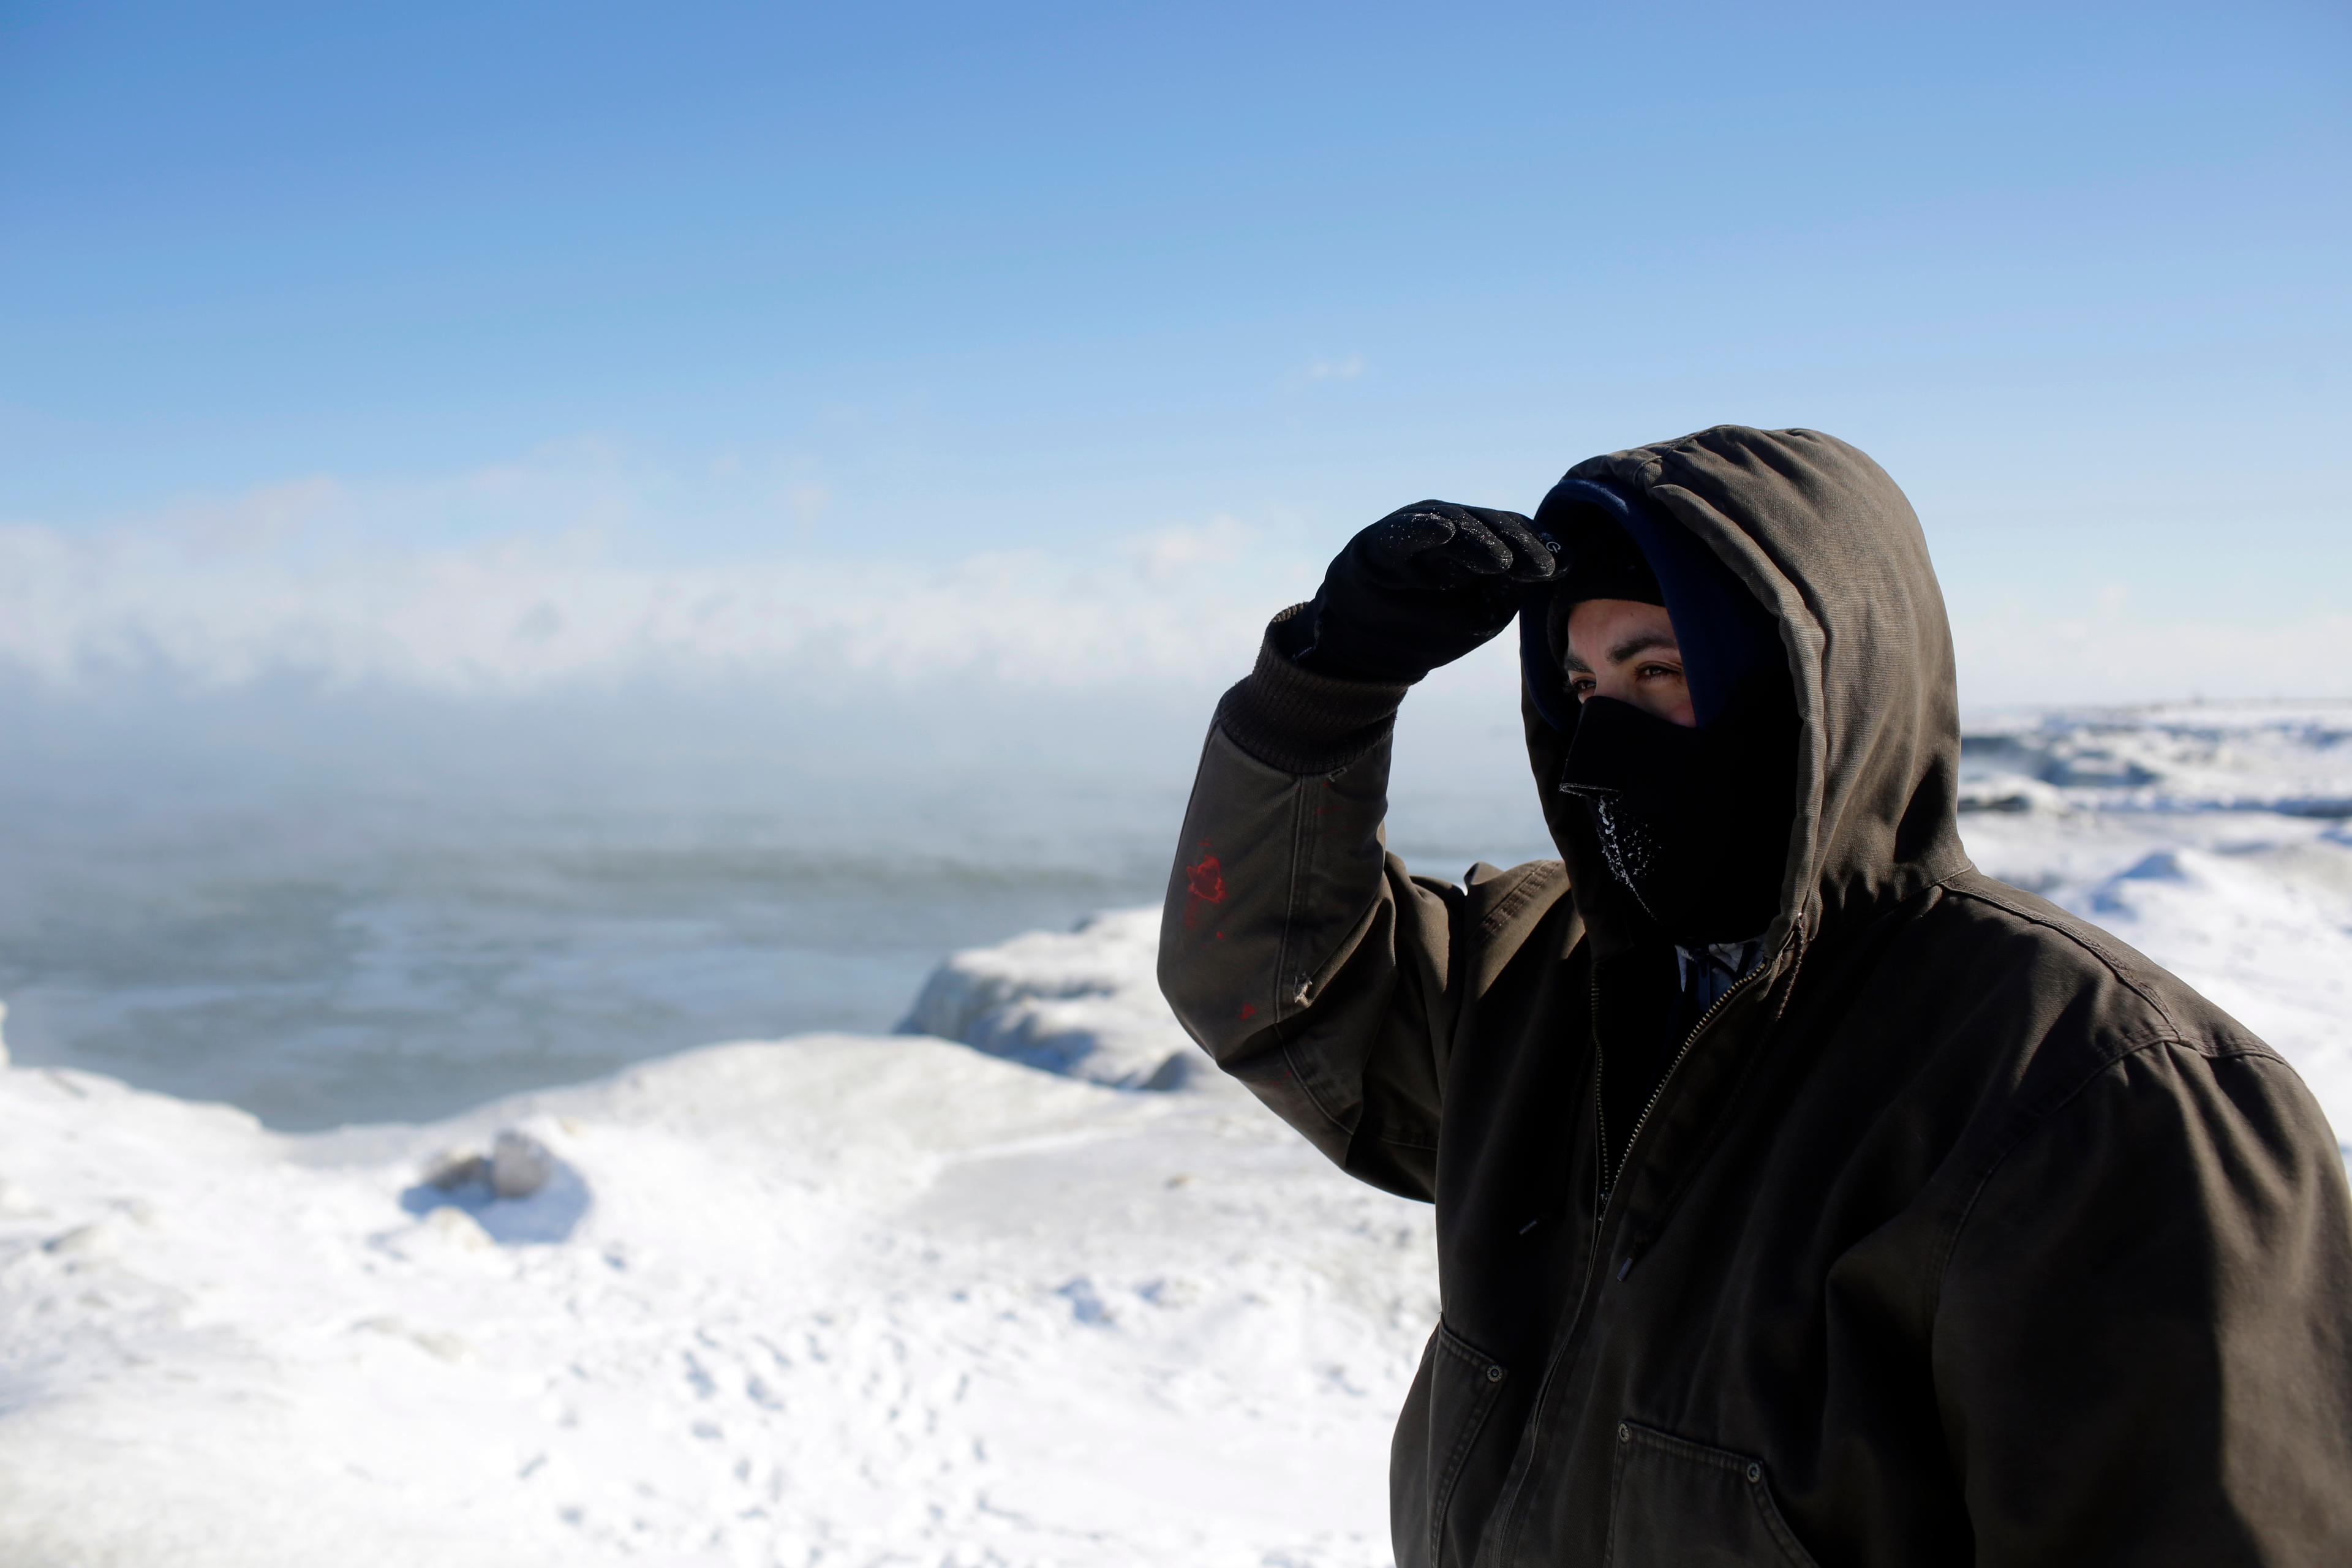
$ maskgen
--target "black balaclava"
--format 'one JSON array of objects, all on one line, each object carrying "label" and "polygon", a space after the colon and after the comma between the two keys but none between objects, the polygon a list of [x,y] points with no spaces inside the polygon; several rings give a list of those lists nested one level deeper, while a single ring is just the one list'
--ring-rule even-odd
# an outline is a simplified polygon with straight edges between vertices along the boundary
[{"label": "black balaclava", "polygon": [[[1743,942],[1761,934],[1776,914],[1793,813],[1796,721],[1786,663],[1773,617],[1721,562],[1680,526],[1603,482],[1563,479],[1538,510],[1537,525],[1562,542],[1568,563],[1542,620],[1549,682],[1530,682],[1545,718],[1571,736],[1559,788],[1583,800],[1607,866],[1658,933],[1684,949]],[[1673,620],[1694,702],[1696,727],[1678,725],[1629,703],[1596,697],[1560,711],[1567,617],[1574,605],[1596,597],[1659,604]]]}]

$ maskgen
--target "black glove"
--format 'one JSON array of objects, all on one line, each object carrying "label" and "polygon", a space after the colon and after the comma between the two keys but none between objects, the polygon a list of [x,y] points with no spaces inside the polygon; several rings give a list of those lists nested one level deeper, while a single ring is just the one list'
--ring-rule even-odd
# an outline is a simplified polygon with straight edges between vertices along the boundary
[{"label": "black glove", "polygon": [[1311,605],[1292,621],[1290,657],[1298,666],[1319,673],[1360,679],[1411,683],[1490,639],[1510,623],[1530,585],[1550,580],[1558,566],[1556,542],[1536,532],[1528,518],[1513,512],[1429,500],[1402,509],[1358,533],[1333,561]]}]

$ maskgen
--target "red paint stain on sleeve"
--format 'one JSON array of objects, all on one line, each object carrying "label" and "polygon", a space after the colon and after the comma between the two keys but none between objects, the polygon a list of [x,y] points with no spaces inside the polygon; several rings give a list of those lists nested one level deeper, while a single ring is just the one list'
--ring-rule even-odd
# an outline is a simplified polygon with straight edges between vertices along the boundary
[{"label": "red paint stain on sleeve", "polygon": [[1256,1011],[1255,1005],[1245,1003],[1240,1007],[1239,1017],[1244,1021],[1253,1017]]},{"label": "red paint stain on sleeve", "polygon": [[1182,914],[1182,926],[1188,933],[1196,931],[1204,918],[1203,911],[1209,907],[1222,902],[1226,895],[1221,864],[1216,856],[1204,854],[1201,860],[1184,867],[1187,894]]}]

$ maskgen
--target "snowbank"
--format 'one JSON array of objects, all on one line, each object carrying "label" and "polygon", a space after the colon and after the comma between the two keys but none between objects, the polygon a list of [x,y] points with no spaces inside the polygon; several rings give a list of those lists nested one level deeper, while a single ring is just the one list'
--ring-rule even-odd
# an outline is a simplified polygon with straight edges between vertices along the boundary
[{"label": "snowbank", "polygon": [[956,952],[932,972],[898,1031],[943,1037],[1041,1068],[1119,1088],[1220,1089],[1230,1084],[1184,1033],[1160,993],[1154,976],[1160,910],[1149,908],[1097,914],[1068,933],[1035,932],[991,947]]},{"label": "snowbank", "polygon": [[2352,704],[2189,704],[2127,710],[2091,710],[2019,715],[1972,724],[1964,739],[1964,805],[1993,806],[2002,784],[2021,786],[2028,798],[2043,805],[2116,812],[2257,811],[2336,821],[2352,817]]},{"label": "snowbank", "polygon": [[[1252,1109],[1209,1097],[1121,1094],[927,1039],[821,1037],[701,1049],[602,1083],[504,1101],[444,1124],[280,1137],[237,1111],[142,1094],[85,1073],[0,1071],[0,1560],[12,1564],[802,1563],[1384,1563],[1386,1433],[1436,1307],[1426,1211],[1350,1184]],[[553,1157],[554,1176],[528,1198],[443,1200],[424,1178],[454,1150],[487,1150],[501,1127],[527,1132]]]}]

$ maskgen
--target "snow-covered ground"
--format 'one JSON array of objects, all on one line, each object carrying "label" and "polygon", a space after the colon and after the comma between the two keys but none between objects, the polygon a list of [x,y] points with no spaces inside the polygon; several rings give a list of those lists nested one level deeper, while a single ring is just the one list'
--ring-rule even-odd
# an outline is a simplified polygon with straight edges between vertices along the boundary
[{"label": "snow-covered ground", "polygon": [[[1231,1097],[1133,1093],[1055,1077],[929,1037],[809,1037],[697,1050],[595,1085],[507,1100],[440,1125],[284,1137],[236,1112],[136,1093],[88,1074],[24,1069],[0,1077],[7,1186],[0,1194],[0,1563],[22,1564],[689,1563],[1348,1563],[1384,1562],[1383,1433],[1435,1307],[1425,1214],[1318,1169],[1318,1158]],[[481,1151],[505,1127],[536,1137],[559,1161],[554,1180],[521,1200],[424,1183],[441,1151]]]},{"label": "snow-covered ground", "polygon": [[1159,934],[1158,908],[1108,911],[1088,918],[1069,932],[1034,932],[991,947],[957,953],[940,965],[926,982],[899,1031],[950,1038],[1046,1070],[1121,1088],[1242,1092],[1181,1032],[1152,980]]},{"label": "snow-covered ground", "polygon": [[[447,1121],[289,1136],[232,1110],[138,1092],[86,1072],[0,1070],[0,1563],[19,1565],[537,1564],[1384,1564],[1387,1431],[1436,1308],[1427,1212],[1351,1184],[1192,1059],[1151,985],[1152,912],[1129,911],[950,959],[915,1001],[907,1034],[712,1046],[586,1085],[503,1100]],[[2352,707],[2028,716],[1972,730],[1964,829],[1982,866],[2079,910],[2183,973],[2279,1045],[2305,1072],[2340,1131],[2352,1131]],[[537,1141],[552,1166],[536,1193],[504,1199],[463,1163],[508,1129]]]}]

